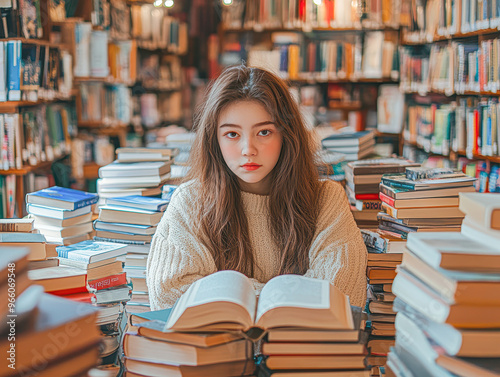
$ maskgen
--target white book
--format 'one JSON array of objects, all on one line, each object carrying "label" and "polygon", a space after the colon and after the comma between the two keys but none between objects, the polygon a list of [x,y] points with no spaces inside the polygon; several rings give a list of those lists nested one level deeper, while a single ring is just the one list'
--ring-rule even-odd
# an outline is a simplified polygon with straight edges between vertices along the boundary
[{"label": "white book", "polygon": [[171,161],[155,161],[151,162],[137,162],[123,163],[115,162],[99,168],[99,178],[125,178],[130,179],[130,177],[140,177],[136,179],[142,179],[143,177],[158,176],[168,173],[170,170]]},{"label": "white book", "polygon": [[[8,101],[7,100],[7,84],[6,80],[7,74],[7,65],[6,50],[6,46],[5,42],[1,41],[0,42],[0,102]],[[3,140],[2,138],[2,142],[3,144]]]},{"label": "white book", "polygon": [[139,188],[154,187],[159,185],[166,181],[170,178],[170,172],[159,177],[157,176],[136,177],[130,178],[132,177],[110,178],[102,178],[100,183],[101,187],[112,188]]},{"label": "white book", "polygon": [[106,31],[95,30],[90,33],[90,73],[92,77],[106,77],[109,75],[108,56],[108,36]]},{"label": "white book", "polygon": [[90,77],[90,35],[92,28],[92,24],[89,22],[84,22],[82,23],[75,23],[75,40],[76,44],[75,49],[75,54],[74,77]]},{"label": "white book", "polygon": [[87,206],[74,210],[64,210],[52,207],[48,207],[39,205],[31,204],[27,203],[27,209],[28,213],[35,215],[39,215],[56,219],[67,219],[82,215],[91,212],[91,206]]}]

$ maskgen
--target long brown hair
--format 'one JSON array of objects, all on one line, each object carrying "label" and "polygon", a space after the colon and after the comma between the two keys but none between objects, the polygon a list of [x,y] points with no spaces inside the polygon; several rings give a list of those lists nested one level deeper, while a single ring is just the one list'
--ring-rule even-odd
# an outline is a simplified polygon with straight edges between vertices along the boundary
[{"label": "long brown hair", "polygon": [[194,122],[196,137],[191,150],[190,163],[191,168],[187,180],[194,180],[198,186],[196,192],[198,219],[197,230],[202,241],[211,253],[219,270],[228,269],[239,271],[250,277],[254,277],[254,258],[251,247],[247,219],[243,209],[238,179],[225,163],[217,138],[218,122],[222,110],[231,103],[238,101],[257,101],[264,106],[282,135],[282,147],[279,159],[272,173],[272,181],[269,197],[270,222],[273,239],[281,253],[280,274],[289,273],[304,274],[309,264],[308,252],[316,229],[319,191],[318,173],[314,163],[313,145],[296,103],[292,97],[285,82],[270,72],[242,65],[226,69],[210,86],[205,101],[198,110]]}]

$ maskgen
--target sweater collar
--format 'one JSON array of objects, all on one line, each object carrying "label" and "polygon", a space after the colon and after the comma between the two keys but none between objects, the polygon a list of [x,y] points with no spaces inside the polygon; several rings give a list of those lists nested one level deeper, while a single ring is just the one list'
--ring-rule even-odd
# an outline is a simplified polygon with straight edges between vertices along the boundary
[{"label": "sweater collar", "polygon": [[244,210],[248,213],[261,214],[267,214],[269,209],[269,195],[259,195],[241,191],[241,196]]}]

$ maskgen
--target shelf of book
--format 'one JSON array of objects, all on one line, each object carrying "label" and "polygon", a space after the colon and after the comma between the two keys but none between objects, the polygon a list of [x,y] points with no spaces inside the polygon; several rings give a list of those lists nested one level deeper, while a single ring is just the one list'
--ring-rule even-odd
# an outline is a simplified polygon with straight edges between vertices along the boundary
[{"label": "shelf of book", "polygon": [[14,113],[18,112],[18,109],[22,107],[29,107],[58,102],[61,101],[69,101],[75,98],[76,92],[73,90],[68,97],[57,97],[53,99],[47,100],[49,99],[41,99],[37,101],[10,101],[0,102],[0,113]]},{"label": "shelf of book", "polygon": [[106,84],[113,85],[120,85],[131,86],[135,84],[135,82],[131,81],[125,81],[117,80],[111,76],[106,76],[108,77],[74,77],[74,81],[75,83],[86,82],[102,82]]},{"label": "shelf of book", "polygon": [[306,33],[311,32],[356,32],[379,31],[397,31],[400,29],[395,27],[389,26],[367,27],[362,26],[358,27],[314,27],[278,28],[271,28],[256,26],[252,28],[226,28],[222,27],[221,30],[222,33],[243,33],[250,32],[261,33],[284,32],[302,32]]},{"label": "shelf of book", "polygon": [[288,79],[289,82],[298,84],[305,83],[313,83],[311,84],[320,83],[352,83],[356,84],[356,83],[379,84],[396,84],[400,81],[389,77],[387,78],[362,78],[364,77],[356,78],[345,78],[341,79],[339,78],[331,79],[311,78],[307,78],[303,78],[293,79]]},{"label": "shelf of book", "polygon": [[53,163],[58,160],[62,159],[68,156],[68,154],[64,154],[50,161],[45,161],[32,166],[28,165],[24,166],[20,169],[18,169],[0,170],[0,175],[17,175],[22,176],[27,174],[28,173],[36,171],[50,168],[52,164]]},{"label": "shelf of book", "polygon": [[459,150],[455,151],[450,149],[449,155],[444,154],[433,151],[429,151],[422,145],[418,143],[407,140],[403,140],[404,145],[410,145],[423,150],[431,155],[438,155],[450,158],[450,159],[455,160],[457,156],[465,157],[477,160],[485,160],[489,161],[493,163],[500,163],[500,156],[486,156],[481,154],[473,153],[472,155],[468,154],[465,150]]},{"label": "shelf of book", "polygon": [[500,34],[500,30],[496,28],[490,28],[486,29],[481,29],[465,33],[457,33],[446,35],[435,35],[432,37],[416,32],[412,35],[411,33],[407,32],[402,32],[402,44],[409,45],[414,45],[431,44],[437,42],[448,41],[476,37],[484,35],[491,35]]},{"label": "shelf of book", "polygon": [[19,41],[23,44],[37,45],[42,46],[47,46],[55,48],[63,48],[67,47],[63,44],[50,42],[49,40],[39,39],[30,39],[19,37],[11,37],[9,38],[5,38],[1,40],[4,41]]},{"label": "shelf of book", "polygon": [[457,92],[453,91],[454,92],[449,92],[442,90],[437,90],[433,89],[431,90],[420,91],[410,90],[404,90],[404,94],[417,94],[423,96],[430,94],[436,94],[445,96],[449,97],[454,96],[500,96],[500,92],[482,91],[478,92],[472,91]]}]

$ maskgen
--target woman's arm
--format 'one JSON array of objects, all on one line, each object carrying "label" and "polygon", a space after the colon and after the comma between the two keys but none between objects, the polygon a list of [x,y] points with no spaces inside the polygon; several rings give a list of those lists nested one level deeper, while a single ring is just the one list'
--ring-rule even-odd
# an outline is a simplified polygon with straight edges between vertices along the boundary
[{"label": "woman's arm", "polygon": [[348,295],[352,305],[364,307],[366,300],[366,291],[367,287],[366,276],[367,252],[360,232],[351,214],[346,195],[341,186],[335,182],[324,182],[323,192],[320,201],[320,210],[316,233],[309,252],[309,268],[305,276],[321,279],[329,280],[344,293]]},{"label": "woman's arm", "polygon": [[153,237],[147,264],[147,282],[151,307],[151,310],[157,310],[173,306],[176,301],[189,287],[192,283],[201,278],[217,271],[212,255],[201,242],[193,231],[193,220],[184,202],[186,193],[174,193],[171,202],[161,220]]},{"label": "woman's arm", "polygon": [[[215,263],[211,254],[195,233],[193,229],[194,218],[188,207],[192,205],[189,201],[189,192],[182,192],[182,186],[179,191],[175,193],[153,237],[147,264],[147,281],[151,310],[157,310],[173,306],[178,298],[187,290],[192,283],[201,278],[217,271]],[[264,284],[259,282],[255,279],[250,279],[257,294],[261,290]]]}]

